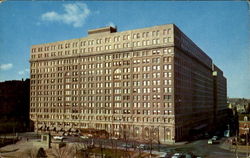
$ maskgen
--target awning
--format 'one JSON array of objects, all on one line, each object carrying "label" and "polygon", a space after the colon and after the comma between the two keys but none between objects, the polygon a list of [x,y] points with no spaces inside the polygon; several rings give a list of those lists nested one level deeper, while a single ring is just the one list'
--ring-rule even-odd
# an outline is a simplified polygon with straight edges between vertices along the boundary
[{"label": "awning", "polygon": [[38,125],[37,127],[40,131],[43,127],[43,125]]},{"label": "awning", "polygon": [[69,132],[71,128],[70,127],[66,127],[65,126],[64,131]]},{"label": "awning", "polygon": [[63,129],[60,127],[56,127],[56,131],[61,131]]},{"label": "awning", "polygon": [[76,129],[75,128],[71,128],[70,132],[71,131],[72,132],[76,132]]},{"label": "awning", "polygon": [[44,126],[43,125],[42,130],[46,130],[47,128],[48,127]]}]

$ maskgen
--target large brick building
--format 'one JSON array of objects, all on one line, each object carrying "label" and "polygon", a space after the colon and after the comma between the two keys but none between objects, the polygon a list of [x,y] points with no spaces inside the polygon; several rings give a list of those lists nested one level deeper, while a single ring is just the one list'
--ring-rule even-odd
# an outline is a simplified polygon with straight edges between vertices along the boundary
[{"label": "large brick building", "polygon": [[250,135],[250,114],[240,114],[239,119],[239,135],[246,135],[250,136],[249,133]]},{"label": "large brick building", "polygon": [[209,130],[226,108],[226,81],[221,70],[215,66],[210,58],[173,24],[157,26],[121,32],[117,32],[116,28],[108,27],[90,30],[87,37],[31,46],[31,80],[30,117],[35,123],[35,130],[39,131],[43,129],[58,131],[66,131],[84,128],[104,129],[113,136],[120,136],[126,131],[131,139],[146,139],[153,136],[159,143],[166,143],[184,140],[195,130],[205,129]]},{"label": "large brick building", "polygon": [[30,95],[30,80],[26,78],[25,82],[24,80],[16,80],[0,82],[0,133],[20,132],[29,130],[30,121],[29,120],[29,107],[30,101],[29,103],[30,98],[29,93]]}]

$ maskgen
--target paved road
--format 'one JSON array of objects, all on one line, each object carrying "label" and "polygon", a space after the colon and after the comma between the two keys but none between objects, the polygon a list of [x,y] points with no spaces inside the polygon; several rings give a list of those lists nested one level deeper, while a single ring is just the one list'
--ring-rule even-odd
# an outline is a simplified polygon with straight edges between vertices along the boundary
[{"label": "paved road", "polygon": [[[236,158],[236,156],[235,152],[232,152],[221,148],[220,146],[223,141],[223,138],[222,141],[221,139],[219,144],[208,145],[207,143],[207,139],[203,139],[205,140],[200,140],[192,142],[187,144],[179,145],[162,145],[158,146],[158,144],[153,145],[154,150],[159,150],[165,152],[173,152],[171,153],[180,152],[191,152],[196,155],[208,158]],[[64,140],[64,142],[81,142],[89,144],[95,143],[94,144],[99,146],[100,144],[104,147],[108,146],[112,146],[112,142],[114,146],[118,146],[120,148],[126,143],[120,140],[111,140],[113,141],[106,139],[83,139],[78,137],[74,137],[68,136]],[[246,158],[246,153],[238,153],[238,158]],[[138,145],[141,143],[137,142],[138,143],[127,142],[131,145]]]},{"label": "paved road", "polygon": [[[217,144],[208,145],[207,142],[207,140],[197,140],[199,141],[194,141],[194,142],[183,145],[175,146],[168,146],[164,149],[163,150],[175,152],[190,152],[190,151],[196,155],[208,158],[236,158],[236,156],[235,152],[232,152],[221,148],[220,146],[222,142],[222,140]],[[238,158],[246,158],[246,154],[244,153],[238,153]]]},{"label": "paved road", "polygon": [[[154,150],[159,150],[165,152],[169,152],[173,153],[178,152],[190,153],[190,152],[198,156],[204,157],[207,158],[236,158],[236,156],[235,152],[232,152],[221,148],[220,146],[223,140],[219,140],[218,144],[213,144],[211,145],[207,144],[207,139],[203,140],[199,140],[189,143],[181,145],[162,145],[158,146],[158,144],[153,145]],[[112,141],[111,140],[103,139],[86,139],[84,140],[72,137],[67,137],[66,141],[70,142],[79,141],[79,140],[83,142],[91,144],[93,140],[95,145],[99,145],[102,144],[104,148],[106,146],[111,146]],[[113,143],[119,147],[120,148],[126,143],[120,140],[113,140]],[[246,158],[246,153],[238,153],[238,158]],[[127,143],[132,146],[134,145],[131,141]],[[136,143],[137,146],[141,143]]]}]

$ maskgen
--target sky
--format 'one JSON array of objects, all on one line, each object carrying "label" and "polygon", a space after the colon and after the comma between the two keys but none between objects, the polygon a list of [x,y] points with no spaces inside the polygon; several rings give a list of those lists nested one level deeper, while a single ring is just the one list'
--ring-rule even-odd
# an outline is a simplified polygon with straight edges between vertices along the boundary
[{"label": "sky", "polygon": [[227,79],[228,97],[241,97],[250,98],[250,14],[249,3],[242,1],[185,1],[121,1],[117,2],[111,1],[38,1],[5,1],[0,4],[0,81],[11,80],[19,80],[23,78],[29,78],[29,67],[30,49],[31,45],[59,41],[87,36],[87,30],[107,26],[117,26],[119,32],[134,29],[174,23],[208,55],[212,58],[213,62],[224,71],[224,75]]}]

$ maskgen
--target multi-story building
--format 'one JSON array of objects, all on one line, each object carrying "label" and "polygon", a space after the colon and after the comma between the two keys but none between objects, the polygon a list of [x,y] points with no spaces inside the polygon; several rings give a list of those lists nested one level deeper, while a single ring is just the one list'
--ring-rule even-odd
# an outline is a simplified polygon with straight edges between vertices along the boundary
[{"label": "multi-story building", "polygon": [[30,124],[29,113],[30,101],[29,103],[30,98],[29,93],[30,95],[30,80],[26,78],[25,82],[24,80],[15,80],[0,82],[0,133],[4,133],[17,132],[27,131],[31,128],[29,126]]},{"label": "multi-story building", "polygon": [[249,140],[250,138],[249,139],[250,134],[250,114],[240,114],[239,117],[239,135],[248,135]]},{"label": "multi-story building", "polygon": [[[152,138],[161,143],[166,143],[184,140],[195,131],[203,129],[211,129],[214,122],[214,115],[226,108],[226,80],[221,73],[217,73],[218,83],[214,84],[215,80],[213,75],[214,67],[210,58],[173,24],[157,26],[121,32],[117,32],[116,28],[108,27],[90,30],[87,37],[31,46],[31,80],[30,117],[35,123],[35,130],[47,129],[54,130],[64,130],[86,128],[104,129],[113,136],[122,136],[126,130],[131,139],[139,140]],[[219,86],[216,92],[214,86]],[[216,100],[217,95],[221,97]]]}]

